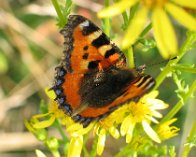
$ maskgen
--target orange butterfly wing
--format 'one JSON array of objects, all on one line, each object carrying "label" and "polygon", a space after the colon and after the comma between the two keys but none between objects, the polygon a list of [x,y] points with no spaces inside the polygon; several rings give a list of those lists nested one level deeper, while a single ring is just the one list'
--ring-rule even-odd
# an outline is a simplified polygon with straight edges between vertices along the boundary
[{"label": "orange butterfly wing", "polygon": [[[126,65],[126,59],[124,55],[120,51],[118,47],[111,43],[105,34],[96,26],[92,22],[81,16],[75,15],[71,15],[68,20],[67,26],[61,30],[61,33],[64,37],[64,56],[59,67],[66,70],[67,74],[63,77],[65,78],[59,77],[55,79],[63,82],[60,87],[67,99],[62,102],[66,102],[71,105],[72,110],[79,107],[81,103],[81,99],[79,93],[80,84],[82,79],[84,75],[87,71],[102,70],[107,68],[111,66],[120,66],[122,67]],[[62,95],[61,100],[63,99]]]},{"label": "orange butterfly wing", "polygon": [[[112,71],[116,71],[120,73],[120,69],[127,69],[126,64],[126,59],[125,57],[118,47],[111,43],[108,37],[96,26],[92,22],[81,16],[75,15],[71,15],[66,26],[61,31],[61,33],[64,37],[64,56],[59,67],[56,68],[55,84],[53,88],[57,96],[56,100],[59,104],[59,108],[69,115],[77,122],[79,122],[86,126],[93,120],[102,118],[112,112],[117,107],[128,101],[139,97],[151,89],[155,83],[154,79],[150,76],[144,76],[136,69],[132,69],[126,72],[133,81],[129,80],[127,85],[122,85],[118,93],[117,89],[113,94],[107,94],[115,97],[109,100],[100,94],[106,92],[107,88],[112,86],[107,86],[113,79],[114,74],[108,75],[109,81],[106,77],[103,82],[96,83],[96,79],[100,80],[108,73]],[[96,105],[90,104],[88,100],[98,98],[93,102],[97,103],[96,100],[99,102],[103,101],[105,103]],[[120,75],[117,77],[124,77],[124,74]],[[114,80],[114,85],[118,85]],[[87,78],[89,74],[91,78]],[[92,94],[95,93],[95,96]]]}]

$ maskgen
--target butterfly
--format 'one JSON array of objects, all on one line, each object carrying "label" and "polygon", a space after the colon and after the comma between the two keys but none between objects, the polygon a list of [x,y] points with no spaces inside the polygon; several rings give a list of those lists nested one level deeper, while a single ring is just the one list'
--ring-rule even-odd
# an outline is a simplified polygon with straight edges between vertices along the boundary
[{"label": "butterfly", "polygon": [[144,94],[150,91],[155,86],[155,80],[149,75],[143,73],[145,66],[140,66],[136,68],[128,68],[126,58],[119,48],[113,43],[110,40],[102,30],[89,20],[82,16],[78,15],[70,15],[67,24],[60,32],[64,37],[64,55],[58,67],[56,67],[56,73],[53,89],[56,95],[55,101],[58,103],[58,107],[67,115],[71,117],[76,122],[81,123],[86,128],[91,122],[99,120],[107,116],[116,109],[127,102],[132,101],[136,101]]}]

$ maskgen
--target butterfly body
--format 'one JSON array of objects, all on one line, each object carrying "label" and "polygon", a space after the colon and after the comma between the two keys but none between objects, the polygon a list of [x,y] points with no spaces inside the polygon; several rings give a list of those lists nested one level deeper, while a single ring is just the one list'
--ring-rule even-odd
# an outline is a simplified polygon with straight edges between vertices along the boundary
[{"label": "butterfly body", "polygon": [[118,107],[124,103],[131,100],[135,100],[150,90],[155,85],[155,81],[151,76],[143,74],[143,68],[141,67],[131,69],[126,66],[126,58],[117,46],[113,44],[110,40],[99,28],[86,18],[78,15],[71,15],[66,26],[61,31],[64,37],[64,56],[59,67],[56,68],[56,72],[55,83],[53,88],[57,96],[55,100],[56,100],[60,108],[76,122],[80,122],[84,127],[88,126],[91,121],[100,119],[106,116],[112,112]]}]

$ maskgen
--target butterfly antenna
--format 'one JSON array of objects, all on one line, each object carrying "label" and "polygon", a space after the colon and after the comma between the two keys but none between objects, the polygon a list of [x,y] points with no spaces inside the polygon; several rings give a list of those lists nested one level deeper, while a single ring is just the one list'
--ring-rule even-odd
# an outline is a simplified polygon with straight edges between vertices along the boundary
[{"label": "butterfly antenna", "polygon": [[154,63],[150,64],[147,64],[146,67],[147,68],[161,64],[166,63],[172,60],[174,60],[178,58],[176,55],[175,57],[165,60]]}]

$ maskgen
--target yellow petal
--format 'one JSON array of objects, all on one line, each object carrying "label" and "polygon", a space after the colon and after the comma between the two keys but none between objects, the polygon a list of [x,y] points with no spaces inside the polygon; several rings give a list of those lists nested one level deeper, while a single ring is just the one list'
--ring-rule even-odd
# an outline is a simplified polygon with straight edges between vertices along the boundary
[{"label": "yellow petal", "polygon": [[101,126],[97,123],[96,123],[93,130],[93,135],[94,137],[96,133],[98,135],[100,127]]},{"label": "yellow petal", "polygon": [[154,131],[146,120],[143,120],[142,123],[143,128],[147,135],[153,140],[158,143],[162,142],[161,141],[158,136],[156,132]]},{"label": "yellow petal", "polygon": [[100,155],[101,155],[104,149],[106,136],[106,132],[105,129],[101,129],[99,135],[97,136],[99,136],[97,144],[97,154]]},{"label": "yellow petal", "polygon": [[159,126],[157,129],[157,133],[158,133],[160,138],[163,140],[165,140],[173,137],[177,135],[180,129],[174,126],[169,126],[178,119],[175,118],[173,119],[172,119],[161,124]]},{"label": "yellow petal", "polygon": [[[87,126],[89,127],[83,128],[83,127],[79,130],[75,132],[77,135],[83,135],[87,133],[91,130],[94,125],[94,122],[91,123]],[[81,125],[81,124],[80,123],[80,125]]]},{"label": "yellow petal", "polygon": [[46,156],[43,152],[38,149],[35,150],[37,157],[46,157]]},{"label": "yellow petal", "polygon": [[137,0],[128,0],[130,1],[126,0],[122,0],[118,2],[113,5],[102,10],[97,14],[99,18],[109,17],[117,15],[121,13],[127,9],[128,8],[132,6],[137,2],[139,1]]},{"label": "yellow petal", "polygon": [[35,115],[31,118],[34,119],[44,118],[48,116],[52,116],[54,114],[50,112],[47,113]]},{"label": "yellow petal", "polygon": [[164,109],[169,107],[169,105],[165,103],[161,100],[157,99],[148,99],[147,102],[148,104],[152,104],[151,109]]},{"label": "yellow petal", "polygon": [[[66,130],[71,133],[76,132],[78,130],[83,129],[83,126],[81,124],[77,123],[75,123],[71,124],[69,127],[68,125]],[[74,134],[74,136],[75,136],[75,135]]]},{"label": "yellow petal", "polygon": [[122,123],[120,129],[121,135],[124,136],[127,132],[129,128],[129,126],[131,122],[131,116],[127,116]]},{"label": "yellow petal", "polygon": [[171,0],[178,4],[185,7],[196,9],[196,1],[194,0]]},{"label": "yellow petal", "polygon": [[122,47],[123,49],[127,49],[131,44],[135,44],[134,43],[137,39],[140,34],[144,28],[144,25],[147,17],[148,11],[149,10],[145,7],[143,7],[137,14],[133,19],[131,24],[129,25],[125,34],[125,36],[122,42]]},{"label": "yellow petal", "polygon": [[109,131],[112,136],[116,139],[118,139],[120,135],[118,130],[113,126],[111,127],[110,127]]},{"label": "yellow petal", "polygon": [[154,110],[153,112],[152,110],[152,115],[157,118],[162,118],[163,117],[162,114],[161,114],[158,112]]},{"label": "yellow petal", "polygon": [[170,125],[176,121],[177,121],[177,118],[172,118],[174,119],[171,119],[164,123],[166,125]]},{"label": "yellow petal", "polygon": [[159,123],[154,117],[147,115],[145,115],[145,117],[146,119],[151,121],[157,124]]},{"label": "yellow petal", "polygon": [[[67,128],[75,123],[72,119],[71,117],[67,116],[63,117],[65,118],[61,118],[61,124],[66,126]],[[64,113],[64,115],[65,115],[65,114]]]},{"label": "yellow petal", "polygon": [[33,127],[38,129],[41,128],[45,128],[51,125],[52,125],[55,120],[55,118],[56,117],[52,116],[47,120],[45,120],[38,122],[37,121],[34,125],[33,123]]},{"label": "yellow petal", "polygon": [[158,96],[159,92],[156,90],[155,90],[145,95],[149,95],[146,97],[155,98]]},{"label": "yellow petal", "polygon": [[56,97],[56,95],[54,91],[49,89],[50,88],[45,88],[45,92],[50,99],[54,100]]},{"label": "yellow petal", "polygon": [[70,143],[68,152],[68,156],[66,157],[80,157],[81,152],[83,144],[83,136],[75,136],[77,137],[72,137]]},{"label": "yellow petal", "polygon": [[130,125],[128,131],[127,132],[126,139],[126,143],[130,143],[132,139],[133,135],[133,131],[135,126],[135,123],[134,123]]},{"label": "yellow petal", "polygon": [[[38,128],[36,129],[41,128],[45,128],[51,125],[52,125],[55,120],[55,116],[51,113],[45,113],[47,114],[42,114],[36,115],[32,117],[32,120],[36,121],[34,122],[36,123],[32,124],[34,128]],[[39,121],[39,118],[47,118],[48,116],[48,119],[41,121]]]},{"label": "yellow petal", "polygon": [[189,29],[192,30],[196,31],[196,19],[189,14],[183,9],[171,3],[167,3],[165,6],[167,11],[180,23]]},{"label": "yellow petal", "polygon": [[31,123],[26,120],[24,122],[25,126],[30,132],[35,133],[36,129],[33,127]]},{"label": "yellow petal", "polygon": [[162,56],[165,58],[168,58],[172,56],[176,55],[177,51],[177,42],[175,33],[173,28],[170,22],[168,17],[163,9],[156,7],[158,8],[154,8],[152,16],[152,21],[154,30],[154,34],[157,44],[158,47]]},{"label": "yellow petal", "polygon": [[134,152],[133,157],[137,157],[137,152]]}]

